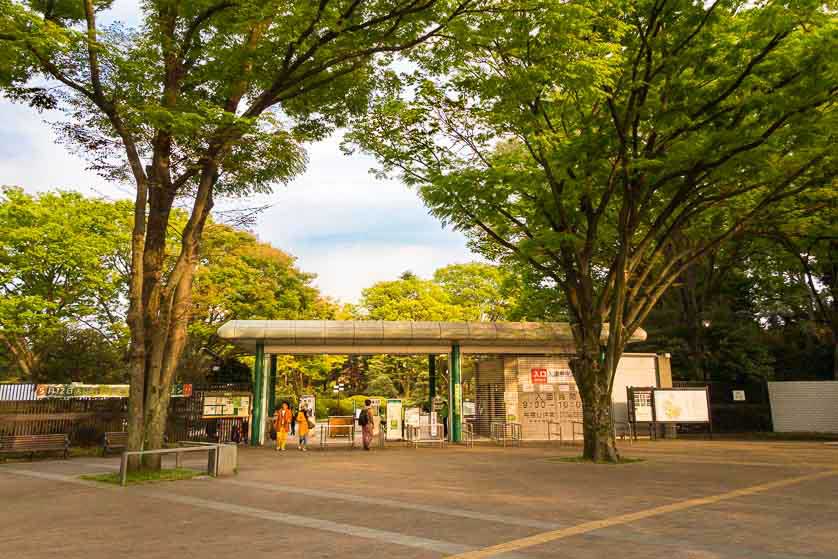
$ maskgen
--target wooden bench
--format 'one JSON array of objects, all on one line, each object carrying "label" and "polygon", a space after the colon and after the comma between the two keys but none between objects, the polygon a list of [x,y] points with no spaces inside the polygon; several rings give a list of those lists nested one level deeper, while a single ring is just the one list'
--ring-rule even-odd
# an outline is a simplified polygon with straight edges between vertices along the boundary
[{"label": "wooden bench", "polygon": [[69,456],[69,437],[65,434],[49,434],[47,435],[0,435],[0,454],[23,453],[29,453],[30,457],[34,457],[34,452],[62,451],[65,459]]},{"label": "wooden bench", "polygon": [[103,457],[111,450],[116,449],[123,449],[127,448],[128,438],[128,433],[123,431],[117,432],[105,432],[103,442]]}]

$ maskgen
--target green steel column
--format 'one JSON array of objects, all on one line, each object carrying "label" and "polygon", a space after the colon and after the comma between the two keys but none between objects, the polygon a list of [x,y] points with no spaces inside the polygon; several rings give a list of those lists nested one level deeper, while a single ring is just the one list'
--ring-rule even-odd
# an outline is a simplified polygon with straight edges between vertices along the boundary
[{"label": "green steel column", "polygon": [[268,397],[268,413],[270,417],[273,417],[276,409],[276,391],[277,369],[277,354],[270,354],[270,380],[268,390],[269,390]]},{"label": "green steel column", "polygon": [[461,357],[459,344],[453,344],[451,353],[450,372],[450,397],[449,406],[450,428],[450,442],[457,443],[461,442],[462,437],[461,433],[462,429],[462,395],[461,372]]},{"label": "green steel column", "polygon": [[429,387],[429,405],[432,412],[433,410],[433,402],[436,395],[436,355],[432,354],[428,356]]},{"label": "green steel column", "polygon": [[252,446],[259,446],[261,443],[261,437],[264,421],[263,417],[264,383],[264,345],[258,342],[256,347],[253,383],[253,413],[252,422],[250,428]]}]

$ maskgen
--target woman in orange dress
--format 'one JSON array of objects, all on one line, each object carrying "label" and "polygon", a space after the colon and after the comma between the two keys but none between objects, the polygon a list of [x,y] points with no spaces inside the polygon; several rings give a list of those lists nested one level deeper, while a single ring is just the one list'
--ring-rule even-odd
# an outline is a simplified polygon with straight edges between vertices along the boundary
[{"label": "woman in orange dress", "polygon": [[296,417],[296,421],[298,438],[298,449],[302,451],[307,451],[307,436],[309,431],[308,420],[308,409],[304,406],[299,409]]},{"label": "woman in orange dress", "polygon": [[292,413],[287,402],[283,402],[280,408],[276,410],[274,421],[274,426],[276,433],[276,451],[285,451],[288,434],[292,417]]}]

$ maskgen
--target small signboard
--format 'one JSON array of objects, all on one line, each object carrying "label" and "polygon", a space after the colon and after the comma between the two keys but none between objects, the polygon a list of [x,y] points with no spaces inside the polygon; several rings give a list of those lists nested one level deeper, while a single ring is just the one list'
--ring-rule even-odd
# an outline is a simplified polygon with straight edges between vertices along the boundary
[{"label": "small signboard", "polygon": [[547,384],[548,380],[548,370],[545,368],[531,368],[531,383],[535,385],[536,384]]},{"label": "small signboard", "polygon": [[744,390],[734,390],[732,391],[733,401],[742,401],[742,402],[746,401],[746,395]]},{"label": "small signboard", "polygon": [[420,423],[421,409],[417,407],[406,409],[404,413],[404,421],[406,425],[413,426],[419,426]]},{"label": "small signboard", "polygon": [[476,403],[471,401],[463,401],[463,416],[472,416],[476,415]]},{"label": "small signboard", "polygon": [[402,439],[402,400],[398,399],[387,399],[386,412],[387,425],[385,434],[388,441],[396,441]]},{"label": "small signboard", "polygon": [[653,399],[652,395],[654,387],[627,387],[628,418],[631,423],[644,422],[654,422]]},{"label": "small signboard", "polygon": [[309,417],[314,421],[315,415],[315,409],[316,400],[314,395],[304,395],[300,397],[300,407],[306,407],[310,413]]},{"label": "small signboard", "polygon": [[559,383],[575,383],[574,379],[571,369],[549,369],[548,372],[548,382],[552,384]]}]

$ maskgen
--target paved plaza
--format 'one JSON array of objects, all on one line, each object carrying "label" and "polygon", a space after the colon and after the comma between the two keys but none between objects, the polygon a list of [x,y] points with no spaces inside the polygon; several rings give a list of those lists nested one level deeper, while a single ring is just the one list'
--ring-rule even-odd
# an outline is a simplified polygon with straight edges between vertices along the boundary
[{"label": "paved plaza", "polygon": [[838,554],[838,446],[819,443],[702,441],[623,442],[622,453],[644,461],[614,466],[570,463],[559,460],[579,453],[578,448],[547,446],[508,448],[489,446],[408,449],[397,445],[371,452],[345,449],[277,452],[267,449],[241,448],[237,477],[214,479],[204,478],[123,488],[80,480],[79,475],[117,470],[118,457],[60,460],[10,461],[0,465],[0,539],[4,557],[25,558],[50,557],[95,559],[127,556],[148,558],[265,557],[477,557],[668,559],[762,558],[769,559],[834,559]]}]

